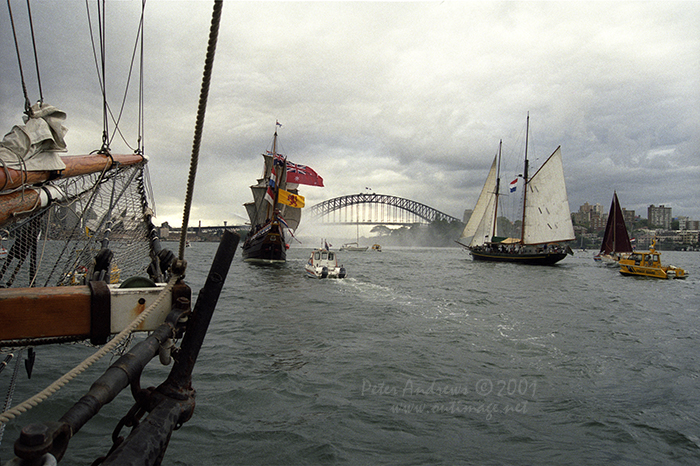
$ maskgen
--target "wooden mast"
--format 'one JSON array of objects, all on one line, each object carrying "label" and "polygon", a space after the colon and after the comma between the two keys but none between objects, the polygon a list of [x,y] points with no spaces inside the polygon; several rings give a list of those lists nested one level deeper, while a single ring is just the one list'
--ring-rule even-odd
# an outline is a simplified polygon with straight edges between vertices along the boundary
[{"label": "wooden mast", "polygon": [[[270,177],[274,171],[276,179],[275,181],[273,205],[266,208],[268,213],[267,217],[270,221],[274,220],[275,216],[275,211],[278,199],[279,184],[280,180],[277,175],[276,162],[277,151],[276,153],[276,145],[278,134],[275,126],[275,130],[273,138],[272,155],[272,163]],[[270,216],[270,207],[272,209],[272,213]],[[268,180],[268,186],[269,184],[269,178]]]},{"label": "wooden mast", "polygon": [[492,231],[491,240],[492,242],[495,235],[497,230],[498,206],[498,202],[500,190],[500,169],[502,146],[502,140],[500,140],[499,143],[498,161],[497,170],[497,175],[495,193],[495,204],[493,224]]},{"label": "wooden mast", "polygon": [[609,215],[614,215],[613,232],[613,252],[617,251],[616,239],[617,229],[617,211],[619,207],[619,201],[616,194],[616,191],[614,191],[614,198],[613,202],[614,206],[614,213],[610,211]]},{"label": "wooden mast", "polygon": [[524,168],[523,178],[524,180],[523,203],[522,219],[521,228],[521,244],[525,245],[524,244],[525,223],[526,209],[526,200],[528,184],[529,181],[528,176],[528,153],[529,131],[529,112],[527,113],[526,128],[525,155]]}]

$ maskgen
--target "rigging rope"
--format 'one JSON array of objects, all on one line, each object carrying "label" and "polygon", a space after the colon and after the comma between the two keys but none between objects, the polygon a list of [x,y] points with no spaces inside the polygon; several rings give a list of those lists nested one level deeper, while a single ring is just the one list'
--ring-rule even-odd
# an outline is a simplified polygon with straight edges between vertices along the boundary
[{"label": "rigging rope", "polygon": [[31,110],[31,104],[28,95],[23,69],[21,57],[17,35],[15,26],[14,17],[12,10],[11,4],[11,0],[7,0],[8,11],[12,28],[19,69],[22,89],[25,101],[25,113],[29,113]]},{"label": "rigging rope", "polygon": [[[93,52],[94,61],[103,101],[103,131],[101,152],[107,153],[112,142],[118,134],[126,145],[136,153],[143,154],[142,141],[144,127],[143,106],[144,102],[143,97],[144,78],[143,74],[144,52],[143,35],[146,0],[142,0],[140,19],[133,49],[125,86],[119,111],[116,117],[107,99],[106,66],[106,45],[105,0],[102,0],[102,7],[98,2],[97,11],[98,40],[100,45],[96,44],[89,4],[89,0],[85,0],[88,24]],[[137,54],[139,50],[139,85],[138,108],[138,130],[137,143],[135,147],[130,144],[122,132],[120,124],[126,103]],[[110,132],[108,123],[110,118],[114,125],[114,129]],[[99,58],[97,51],[99,46]]]},{"label": "rigging rope", "polygon": [[41,83],[41,77],[39,65],[38,55],[36,47],[36,41],[34,31],[32,15],[31,13],[30,0],[27,0],[27,8],[29,17],[29,21],[31,33],[33,49],[34,53],[38,87],[40,98],[40,102],[43,103],[43,93]]},{"label": "rigging rope", "polygon": [[[4,407],[3,408],[4,411],[8,410],[12,403],[12,399],[13,397],[20,366],[22,359],[22,355],[23,349],[19,349],[17,356],[16,361],[15,367],[13,373],[8,390]],[[0,424],[0,444],[2,443],[2,439],[4,434],[5,424]],[[10,354],[9,356],[10,358],[14,355]]]},{"label": "rigging rope", "polygon": [[101,10],[98,3],[99,34],[100,42],[101,74],[101,82],[103,102],[103,126],[102,145],[101,152],[108,153],[109,151],[108,110],[106,88],[106,20],[102,18],[106,17],[106,0],[102,0],[102,7]]},{"label": "rigging rope", "polygon": [[186,245],[187,232],[198,160],[204,120],[209,89],[217,40],[223,0],[215,0],[210,30],[207,52],[197,115],[192,151],[190,168],[187,187],[179,247],[179,258],[184,260],[184,253]]}]

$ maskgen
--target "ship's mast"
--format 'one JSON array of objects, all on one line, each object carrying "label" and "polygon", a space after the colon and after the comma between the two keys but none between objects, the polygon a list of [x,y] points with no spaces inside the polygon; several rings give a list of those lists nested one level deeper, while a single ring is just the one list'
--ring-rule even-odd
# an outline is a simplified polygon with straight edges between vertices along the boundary
[{"label": "ship's mast", "polygon": [[619,208],[618,200],[617,198],[616,191],[614,191],[614,215],[612,212],[608,215],[613,215],[614,220],[613,225],[613,252],[617,251],[616,243],[617,227],[618,229],[617,223],[618,219],[617,212]]},{"label": "ship's mast", "polygon": [[527,114],[526,129],[525,152],[525,156],[523,177],[524,181],[523,202],[522,220],[521,227],[521,244],[524,244],[525,223],[526,209],[526,200],[528,184],[529,181],[528,176],[528,153],[529,131],[529,111]]},{"label": "ship's mast", "polygon": [[[276,179],[274,190],[274,202],[272,206],[268,206],[267,209],[268,214],[267,217],[269,219],[274,219],[275,215],[275,210],[277,205],[280,179],[280,176],[277,175],[276,160],[277,153],[276,150],[278,133],[276,128],[273,139],[272,152],[272,160],[271,175],[273,171],[275,173]],[[272,209],[272,213],[270,216],[270,207]],[[283,173],[279,175],[283,175]]]},{"label": "ship's mast", "polygon": [[500,140],[499,145],[497,172],[497,175],[495,191],[495,204],[493,224],[491,239],[493,242],[493,238],[496,234],[497,230],[498,206],[500,190],[500,168],[501,158],[502,144],[502,140]]}]

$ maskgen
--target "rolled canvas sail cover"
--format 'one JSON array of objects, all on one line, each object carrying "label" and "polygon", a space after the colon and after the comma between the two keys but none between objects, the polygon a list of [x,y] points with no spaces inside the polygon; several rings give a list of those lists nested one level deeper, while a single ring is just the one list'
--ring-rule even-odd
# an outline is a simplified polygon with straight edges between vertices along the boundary
[{"label": "rolled canvas sail cover", "polygon": [[496,206],[497,162],[497,155],[494,160],[473,212],[460,238],[462,244],[467,244],[470,246],[477,246],[491,240],[491,236],[494,231],[493,224]]},{"label": "rolled canvas sail cover", "polygon": [[0,142],[0,158],[2,165],[15,170],[38,171],[64,170],[66,167],[57,152],[66,152],[66,144],[64,138],[67,130],[62,123],[67,118],[64,112],[46,103],[37,103],[31,107],[30,115],[24,117],[25,125],[15,125],[10,132]]},{"label": "rolled canvas sail cover", "polygon": [[523,243],[528,244],[540,244],[554,242],[570,241],[575,238],[570,213],[564,177],[563,166],[560,146],[550,157],[529,181],[526,186],[527,192],[526,198]]}]

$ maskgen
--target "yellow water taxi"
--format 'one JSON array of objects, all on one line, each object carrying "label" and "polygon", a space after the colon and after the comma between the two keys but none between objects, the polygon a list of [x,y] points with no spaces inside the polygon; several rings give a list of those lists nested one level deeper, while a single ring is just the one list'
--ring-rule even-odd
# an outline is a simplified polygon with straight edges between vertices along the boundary
[{"label": "yellow water taxi", "polygon": [[620,269],[620,273],[624,275],[633,275],[666,279],[685,279],[688,274],[681,268],[670,265],[668,266],[662,266],[660,258],[660,252],[655,250],[656,239],[654,240],[648,252],[632,252],[628,257],[619,259]]}]

